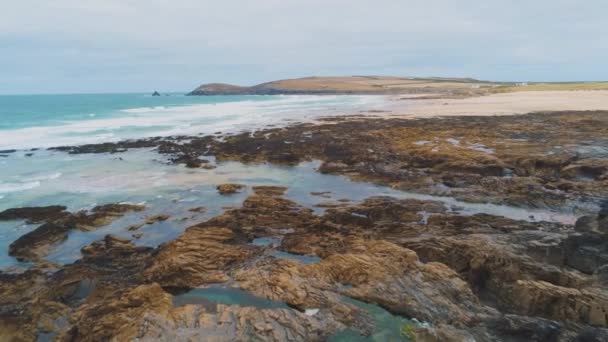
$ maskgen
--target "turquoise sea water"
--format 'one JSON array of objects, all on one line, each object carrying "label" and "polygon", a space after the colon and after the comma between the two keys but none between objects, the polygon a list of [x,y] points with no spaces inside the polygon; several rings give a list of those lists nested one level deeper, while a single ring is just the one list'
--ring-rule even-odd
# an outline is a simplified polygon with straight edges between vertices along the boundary
[{"label": "turquoise sea water", "polygon": [[147,94],[67,94],[63,95],[16,95],[0,96],[0,118],[0,130],[4,130],[37,126],[59,126],[71,121],[92,120],[107,118],[118,117],[124,114],[123,110],[142,108],[185,106],[189,105],[246,101],[264,101],[272,98],[237,96],[211,96],[207,97],[191,96],[185,96],[181,94],[169,94],[169,96],[151,96]]},{"label": "turquoise sea water", "polygon": [[[218,131],[229,132],[259,128],[268,125],[284,125],[294,121],[309,120],[321,115],[337,115],[367,108],[373,109],[384,102],[381,97],[359,96],[219,96],[193,97],[177,94],[155,97],[145,94],[79,94],[75,95],[32,95],[0,96],[0,211],[15,207],[49,205],[54,204],[67,206],[71,210],[85,210],[99,204],[122,202],[146,203],[148,210],[143,213],[133,213],[110,225],[93,232],[72,232],[67,240],[52,249],[48,259],[63,263],[72,262],[80,257],[80,248],[110,233],[131,238],[131,233],[124,229],[130,224],[139,223],[148,216],[160,213],[170,214],[173,219],[146,227],[143,237],[137,240],[137,244],[154,246],[178,236],[187,226],[221,213],[223,207],[239,205],[250,191],[227,197],[218,195],[214,187],[223,182],[240,182],[248,185],[279,184],[297,187],[295,179],[314,172],[311,167],[288,169],[265,166],[246,166],[236,163],[224,163],[214,170],[194,170],[179,166],[167,165],[167,159],[148,149],[136,150],[119,155],[102,154],[72,155],[56,151],[47,151],[47,147],[111,141],[124,139],[181,134],[210,134]],[[9,246],[15,239],[37,227],[19,222],[0,222],[0,269],[21,264],[7,254]],[[196,206],[206,206],[207,212],[197,214],[187,211]]]},{"label": "turquoise sea water", "polygon": [[20,95],[0,96],[0,150],[34,148],[114,141],[123,139],[186,134],[212,133],[216,131],[232,131],[248,129],[270,124],[283,124],[290,121],[311,119],[323,113],[332,115],[350,111],[354,108],[376,107],[382,103],[381,97],[375,96],[185,96],[181,93],[155,97],[147,94],[78,94],[74,95]]}]

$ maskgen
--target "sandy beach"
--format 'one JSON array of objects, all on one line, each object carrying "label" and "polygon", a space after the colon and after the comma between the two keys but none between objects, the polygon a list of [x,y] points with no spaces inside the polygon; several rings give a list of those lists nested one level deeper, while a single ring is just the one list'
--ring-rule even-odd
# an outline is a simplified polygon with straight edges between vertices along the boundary
[{"label": "sandy beach", "polygon": [[501,115],[524,114],[534,112],[580,110],[608,110],[608,91],[597,90],[595,91],[523,91],[460,99],[402,100],[404,96],[394,96],[395,106],[393,111],[396,116],[419,117],[476,115]]}]

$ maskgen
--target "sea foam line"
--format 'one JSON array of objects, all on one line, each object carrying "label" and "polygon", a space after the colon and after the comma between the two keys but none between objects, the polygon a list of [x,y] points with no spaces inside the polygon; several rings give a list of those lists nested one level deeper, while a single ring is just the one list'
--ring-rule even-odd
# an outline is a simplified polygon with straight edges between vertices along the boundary
[{"label": "sea foam line", "polygon": [[40,181],[32,181],[34,182],[18,183],[0,183],[0,193],[5,193],[18,192],[35,188],[40,186],[41,185]]},{"label": "sea foam line", "polygon": [[114,116],[110,118],[92,118],[87,120],[66,122],[64,125],[31,127],[3,131],[0,135],[0,149],[46,148],[56,146],[106,142],[155,136],[166,136],[178,134],[209,134],[219,130],[226,132],[260,128],[266,125],[284,123],[286,119],[302,121],[332,114],[332,110],[337,114],[359,110],[373,104],[380,104],[386,98],[377,96],[309,96],[287,96],[258,101],[241,101],[168,107],[163,106],[130,108],[119,111],[123,116]]}]

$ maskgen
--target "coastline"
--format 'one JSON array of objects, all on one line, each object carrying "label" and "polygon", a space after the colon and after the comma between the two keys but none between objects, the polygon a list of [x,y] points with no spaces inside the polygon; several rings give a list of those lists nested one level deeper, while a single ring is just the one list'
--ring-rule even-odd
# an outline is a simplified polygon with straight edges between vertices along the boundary
[{"label": "coastline", "polygon": [[[384,97],[374,96],[220,96],[198,97],[153,97],[139,94],[103,95],[76,95],[68,97],[62,96],[56,99],[51,96],[32,98],[13,98],[6,107],[0,109],[0,116],[8,115],[8,120],[0,128],[0,150],[16,149],[45,148],[61,145],[74,145],[90,143],[116,142],[121,140],[163,136],[210,134],[220,131],[226,133],[260,128],[271,125],[284,125],[298,121],[303,121],[323,115],[337,115],[355,112],[361,109],[373,109],[379,106],[384,106]],[[63,103],[69,110],[50,113],[44,109],[48,106],[54,108],[62,108]],[[28,122],[28,115],[16,115],[22,111],[35,116],[40,123]],[[11,121],[18,122],[12,129],[9,125]]]},{"label": "coastline", "polygon": [[[137,187],[151,188],[148,197],[127,197],[141,202],[102,203],[91,208],[67,208],[57,201],[53,207],[15,208],[0,212],[0,222],[26,222],[28,232],[9,244],[8,253],[29,263],[0,272],[1,305],[13,306],[28,314],[19,316],[18,330],[6,330],[25,339],[45,333],[62,338],[196,337],[198,332],[275,340],[288,336],[349,341],[349,336],[400,336],[404,326],[417,338],[432,336],[440,341],[489,337],[500,340],[534,329],[545,337],[573,338],[587,334],[602,336],[608,323],[601,313],[607,309],[605,272],[608,171],[608,111],[566,111],[537,114],[494,116],[507,110],[495,95],[461,100],[418,100],[391,111],[356,112],[241,132],[204,135],[182,135],[52,148],[48,152],[87,163],[94,159],[105,179],[98,186],[120,188],[121,177],[139,177]],[[442,101],[448,101],[470,115],[444,115]],[[477,100],[486,103],[473,117],[467,108]],[[521,106],[546,106],[554,94]],[[83,182],[95,188],[97,173],[87,174]],[[154,197],[156,184],[168,185],[161,198]],[[207,292],[232,299],[225,303]],[[101,316],[104,330],[94,329]],[[50,323],[42,331],[38,324],[42,320]],[[125,314],[132,323],[124,327]],[[138,170],[128,165],[136,161]]]},{"label": "coastline", "polygon": [[[201,166],[199,159],[211,156],[218,161],[236,161],[244,163],[270,163],[280,165],[295,165],[303,161],[321,160],[320,171],[345,175],[356,180],[381,183],[396,188],[431,194],[444,194],[446,190],[428,183],[428,173],[457,172],[472,173],[482,177],[503,177],[510,182],[514,181],[507,174],[528,175],[535,172],[534,167],[523,165],[543,163],[562,168],[585,169],[597,167],[594,178],[602,180],[602,159],[608,157],[608,141],[604,135],[608,111],[562,111],[539,114],[511,115],[496,116],[492,114],[461,116],[392,116],[390,112],[322,117],[312,121],[292,123],[281,126],[234,133],[202,136],[181,136],[133,140],[111,143],[55,147],[50,150],[67,152],[71,154],[119,153],[134,148],[154,148],[157,152],[170,158],[171,163],[196,168]],[[502,193],[508,189],[500,187],[495,195],[478,197],[482,194],[491,194],[492,190],[478,189],[479,195],[467,186],[457,195],[458,199],[473,202],[507,203],[518,206],[517,199],[510,200]],[[399,169],[407,169],[412,173],[413,180],[400,181]],[[579,126],[579,131],[565,133],[568,128],[561,126],[564,121]],[[549,191],[535,195],[542,201],[554,197]],[[536,124],[552,130],[548,132],[537,131]],[[582,162],[597,164],[597,166],[574,166]],[[588,195],[593,186],[581,190]],[[556,209],[561,206],[554,204],[548,207]],[[521,161],[526,157],[536,161]],[[578,170],[569,176],[576,178]],[[540,201],[531,207],[540,206]],[[586,149],[590,145],[597,148]]]}]

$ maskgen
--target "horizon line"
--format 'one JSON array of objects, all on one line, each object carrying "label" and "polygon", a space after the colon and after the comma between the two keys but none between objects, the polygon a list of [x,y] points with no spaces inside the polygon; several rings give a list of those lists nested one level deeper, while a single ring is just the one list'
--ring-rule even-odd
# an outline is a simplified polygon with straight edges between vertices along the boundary
[{"label": "horizon line", "polygon": [[[276,79],[250,85],[241,85],[237,83],[231,83],[219,81],[212,81],[200,83],[195,89],[201,85],[217,83],[246,87],[251,87],[262,84],[286,80],[293,80],[309,78],[352,77],[392,77],[416,79],[467,79],[481,82],[513,84],[521,83],[542,84],[564,84],[587,83],[606,83],[608,80],[585,80],[541,81],[523,80],[513,81],[489,80],[479,79],[474,77],[462,76],[407,76],[374,74],[354,74],[352,75],[325,75],[327,76],[316,75]],[[151,94],[157,91],[162,94],[187,94],[193,90],[177,90],[161,91],[155,89],[144,91],[143,90],[123,91],[92,91],[94,92],[86,91],[80,92],[76,91],[56,92],[39,92],[25,93],[21,92],[11,93],[4,93],[0,92],[0,96],[37,96],[60,95],[108,95],[131,94]]]}]

